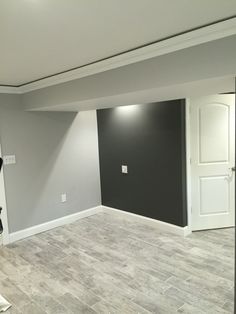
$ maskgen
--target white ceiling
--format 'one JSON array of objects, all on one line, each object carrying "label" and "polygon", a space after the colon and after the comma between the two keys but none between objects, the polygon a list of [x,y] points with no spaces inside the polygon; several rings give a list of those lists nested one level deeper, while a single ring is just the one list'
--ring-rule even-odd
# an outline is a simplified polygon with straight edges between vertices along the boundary
[{"label": "white ceiling", "polygon": [[170,36],[223,19],[236,15],[236,0],[230,0],[119,0],[0,0],[0,40],[1,44],[0,55],[0,85],[19,85],[93,62]]}]

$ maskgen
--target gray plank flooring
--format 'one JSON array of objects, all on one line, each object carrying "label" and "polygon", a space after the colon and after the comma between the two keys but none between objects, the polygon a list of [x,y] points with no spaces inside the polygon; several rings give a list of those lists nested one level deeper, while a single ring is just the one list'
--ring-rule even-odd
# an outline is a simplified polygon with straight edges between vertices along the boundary
[{"label": "gray plank flooring", "polygon": [[173,313],[233,313],[234,257],[234,228],[197,232],[185,238],[166,233],[114,213],[101,213],[73,223],[20,241],[0,249],[0,293],[8,299],[13,305],[8,314],[25,314],[120,313],[124,314]]}]

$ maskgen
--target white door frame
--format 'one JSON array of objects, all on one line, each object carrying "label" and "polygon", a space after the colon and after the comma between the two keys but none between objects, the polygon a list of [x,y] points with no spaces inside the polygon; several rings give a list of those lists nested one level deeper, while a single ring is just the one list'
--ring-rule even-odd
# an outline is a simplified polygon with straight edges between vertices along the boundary
[{"label": "white door frame", "polygon": [[[1,217],[3,225],[3,230],[2,239],[3,245],[5,245],[9,244],[9,235],[8,218],[7,211],[6,196],[5,191],[4,174],[4,166],[0,174],[0,197],[2,210]],[[0,156],[1,154],[1,142],[0,144]]]},{"label": "white door frame", "polygon": [[186,138],[186,179],[187,199],[187,220],[188,234],[192,234],[192,203],[191,182],[191,134],[190,113],[190,99],[186,98],[185,120]]}]

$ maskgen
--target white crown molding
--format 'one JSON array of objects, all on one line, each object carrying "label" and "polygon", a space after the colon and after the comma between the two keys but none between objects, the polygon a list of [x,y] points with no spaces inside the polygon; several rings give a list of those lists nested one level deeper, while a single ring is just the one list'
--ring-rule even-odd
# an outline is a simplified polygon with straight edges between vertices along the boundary
[{"label": "white crown molding", "polygon": [[117,68],[127,65],[163,55],[184,49],[208,42],[231,36],[236,34],[236,17],[228,20],[217,23],[173,37],[144,47],[112,57],[102,61],[63,73],[34,82],[28,84],[17,88],[16,87],[10,88],[11,87],[0,88],[0,93],[25,93],[39,89],[67,82]]},{"label": "white crown molding", "polygon": [[20,88],[21,87],[16,87],[4,86],[0,86],[0,94],[22,94],[22,92]]}]

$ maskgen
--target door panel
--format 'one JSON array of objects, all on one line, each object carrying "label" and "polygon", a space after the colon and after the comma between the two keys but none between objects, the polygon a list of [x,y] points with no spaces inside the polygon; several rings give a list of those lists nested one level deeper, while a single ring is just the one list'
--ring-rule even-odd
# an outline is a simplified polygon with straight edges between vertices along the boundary
[{"label": "door panel", "polygon": [[[229,136],[229,117],[230,109],[228,105],[218,104],[213,103],[204,105],[199,108],[199,137],[200,145],[199,149],[200,155],[200,163],[210,163],[223,162],[228,161],[229,155],[229,142],[228,144]],[[210,144],[210,149],[208,148]]]},{"label": "door panel", "polygon": [[226,213],[230,211],[229,204],[229,185],[227,180],[225,176],[212,176],[210,177],[200,177],[200,215],[206,215],[213,214]]},{"label": "door panel", "polygon": [[235,127],[235,119],[234,114],[235,110],[234,99],[234,95],[215,95],[191,100],[191,166],[192,188],[192,224],[193,230],[199,230],[234,226],[234,184],[235,180],[234,173],[231,169],[235,163],[234,149]]}]

